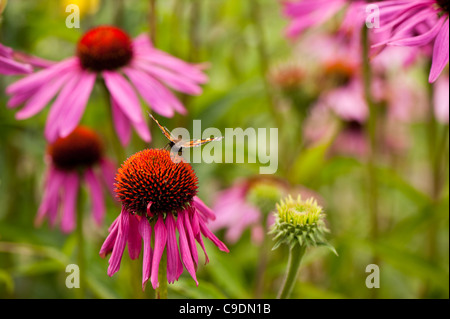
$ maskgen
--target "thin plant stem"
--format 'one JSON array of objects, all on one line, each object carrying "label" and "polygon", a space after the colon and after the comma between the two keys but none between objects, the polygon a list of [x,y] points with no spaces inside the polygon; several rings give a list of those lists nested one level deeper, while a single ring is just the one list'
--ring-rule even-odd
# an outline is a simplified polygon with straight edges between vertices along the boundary
[{"label": "thin plant stem", "polygon": [[251,13],[251,18],[253,22],[257,36],[258,44],[258,49],[260,65],[261,72],[263,77],[263,81],[267,98],[269,105],[269,109],[274,120],[278,128],[283,128],[282,121],[279,111],[276,106],[276,100],[274,95],[273,90],[268,80],[268,76],[270,61],[266,43],[265,40],[265,35],[262,21],[261,10],[259,0],[252,0]]},{"label": "thin plant stem", "polygon": [[[372,72],[369,59],[369,49],[370,45],[369,40],[369,33],[368,28],[363,27],[362,31],[363,57],[362,55],[363,81],[365,98],[369,109],[369,115],[367,131],[370,146],[369,147],[369,153],[367,163],[368,184],[370,217],[371,225],[370,236],[372,241],[377,242],[379,235],[379,196],[378,181],[376,169],[377,151],[378,110],[372,96],[371,90]],[[379,256],[374,254],[372,263],[378,265],[379,261]],[[377,290],[372,288],[372,297],[377,298]]]},{"label": "thin plant stem", "polygon": [[259,250],[259,260],[256,275],[256,282],[254,296],[256,299],[260,299],[262,296],[264,291],[265,275],[266,270],[268,261],[268,250],[270,239],[267,233],[267,218],[265,218],[264,226],[264,234],[263,241]]},{"label": "thin plant stem", "polygon": [[156,292],[155,297],[157,299],[168,299],[168,292],[167,271],[167,255],[166,250],[164,250],[159,266],[158,277],[159,287],[156,288]]},{"label": "thin plant stem", "polygon": [[297,281],[298,275],[300,270],[300,266],[301,262],[306,250],[306,246],[295,245],[290,248],[289,255],[287,270],[283,285],[280,290],[277,299],[288,299],[290,296]]},{"label": "thin plant stem", "polygon": [[[79,190],[77,202],[76,227],[76,231],[75,229],[76,234],[77,248],[77,265],[80,271],[80,287],[76,289],[77,294],[79,299],[85,299],[85,293],[84,284],[83,280],[86,268],[85,257],[85,249],[83,229],[84,201],[84,195],[81,187]],[[81,173],[80,176],[81,179]]]},{"label": "thin plant stem", "polygon": [[149,7],[150,5],[149,12],[149,22],[150,34],[150,38],[154,45],[156,46],[157,36],[157,5],[156,0],[150,0]]}]

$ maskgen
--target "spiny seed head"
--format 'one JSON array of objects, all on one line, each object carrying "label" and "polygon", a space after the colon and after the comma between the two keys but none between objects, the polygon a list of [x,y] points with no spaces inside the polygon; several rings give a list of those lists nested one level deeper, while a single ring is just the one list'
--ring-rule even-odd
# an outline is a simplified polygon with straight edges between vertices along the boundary
[{"label": "spiny seed head", "polygon": [[77,47],[77,55],[83,68],[95,71],[114,70],[126,65],[129,63],[133,56],[133,51],[132,42],[130,38],[125,32],[118,28],[111,26],[99,26],[88,31],[80,40]]},{"label": "spiny seed head", "polygon": [[99,162],[102,156],[102,143],[97,133],[87,127],[79,126],[67,137],[57,139],[55,142],[49,145],[47,151],[52,161],[53,165],[59,169],[64,170],[74,170],[87,167],[90,167]]},{"label": "spiny seed head", "polygon": [[313,198],[303,201],[300,195],[295,200],[290,196],[278,203],[276,207],[276,221],[270,233],[275,235],[274,239],[276,243],[273,249],[277,248],[282,244],[286,244],[291,247],[295,245],[306,246],[326,246],[335,253],[335,249],[326,241],[325,234],[329,232],[325,224],[325,216],[323,213],[322,207],[318,205],[316,200]]},{"label": "spiny seed head", "polygon": [[147,213],[148,204],[151,203],[150,209],[151,215],[175,212],[186,207],[197,193],[198,185],[198,180],[191,166],[187,163],[179,156],[162,149],[148,149],[139,152],[133,155],[125,161],[119,169],[116,178],[115,190],[118,197],[127,210],[142,216]]}]

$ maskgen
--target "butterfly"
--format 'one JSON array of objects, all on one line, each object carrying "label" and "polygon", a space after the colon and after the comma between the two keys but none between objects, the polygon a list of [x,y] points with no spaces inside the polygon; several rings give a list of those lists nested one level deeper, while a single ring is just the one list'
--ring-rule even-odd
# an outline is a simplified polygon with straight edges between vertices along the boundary
[{"label": "butterfly", "polygon": [[170,141],[167,146],[171,149],[178,150],[178,155],[182,156],[182,150],[186,148],[197,147],[211,142],[223,140],[223,137],[218,137],[203,139],[198,139],[186,141],[182,140],[181,137],[176,138],[172,134],[167,128],[162,126],[153,116],[153,115],[149,113],[149,116],[153,119],[167,139]]}]

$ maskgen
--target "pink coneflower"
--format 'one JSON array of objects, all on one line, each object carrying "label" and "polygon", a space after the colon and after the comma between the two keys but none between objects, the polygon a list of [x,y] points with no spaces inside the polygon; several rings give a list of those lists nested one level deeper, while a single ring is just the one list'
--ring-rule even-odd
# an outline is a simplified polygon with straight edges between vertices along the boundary
[{"label": "pink coneflower", "polygon": [[14,83],[7,88],[7,93],[13,96],[8,103],[8,107],[13,108],[25,103],[24,107],[16,114],[16,119],[26,119],[38,113],[55,97],[48,116],[45,129],[45,136],[51,143],[58,138],[67,136],[80,122],[98,75],[102,79],[111,97],[112,116],[117,133],[122,143],[126,145],[130,139],[132,126],[143,140],[150,141],[151,136],[142,112],[140,100],[136,92],[147,102],[156,113],[169,118],[176,112],[186,114],[185,108],[168,87],[185,94],[198,95],[203,91],[199,85],[207,81],[205,74],[196,66],[189,64],[155,48],[146,35],[142,35],[133,40],[122,30],[111,26],[99,26],[88,31],[78,42],[76,56],[64,60]]},{"label": "pink coneflower", "polygon": [[328,21],[342,10],[347,9],[348,11],[344,19],[343,31],[348,31],[349,21],[360,27],[363,25],[366,16],[359,14],[361,6],[366,2],[358,0],[354,1],[350,0],[292,0],[283,2],[283,12],[291,21],[286,31],[287,37],[292,38],[298,37],[301,34],[307,29],[316,26],[318,26]]},{"label": "pink coneflower", "polygon": [[388,45],[395,46],[403,46],[422,47],[434,41],[434,45],[432,57],[432,64],[429,77],[429,83],[435,82],[449,61],[449,11],[450,5],[448,0],[392,0],[375,3],[379,6],[381,15],[380,22],[381,28],[376,32],[389,32],[390,36],[385,40],[374,45],[377,46]]},{"label": "pink coneflower", "polygon": [[[76,226],[76,218],[77,200],[82,182],[85,182],[91,196],[93,217],[95,222],[101,226],[105,213],[104,193],[103,189],[112,189],[115,168],[113,164],[103,157],[101,140],[95,132],[88,128],[79,126],[68,136],[57,140],[48,146],[47,155],[49,166],[45,181],[44,194],[36,218],[36,225],[40,225],[46,216],[52,226],[59,222],[61,230],[66,233],[72,232]],[[97,166],[100,171],[97,173]]]},{"label": "pink coneflower", "polygon": [[32,72],[32,67],[28,64],[24,64],[19,62],[14,59],[14,53],[12,49],[1,44],[0,45],[0,74],[7,75],[14,75],[27,74]]},{"label": "pink coneflower", "polygon": [[[159,287],[158,274],[163,253],[167,256],[167,279],[170,284],[179,279],[183,271],[183,265],[198,285],[196,274],[199,259],[196,242],[203,248],[207,263],[208,261],[202,235],[212,241],[220,250],[228,252],[227,248],[206,226],[207,221],[215,218],[214,213],[197,197],[198,181],[192,167],[179,156],[162,149],[151,149],[136,153],[123,163],[116,176],[115,190],[118,198],[122,205],[122,211],[109,229],[110,234],[106,239],[100,251],[100,255],[104,257],[111,252],[107,274],[112,277],[119,269],[122,257],[127,244],[130,259],[137,259],[143,249],[143,265],[142,284],[144,290],[146,282],[150,279],[153,289]],[[155,239],[152,245],[152,232]]]}]

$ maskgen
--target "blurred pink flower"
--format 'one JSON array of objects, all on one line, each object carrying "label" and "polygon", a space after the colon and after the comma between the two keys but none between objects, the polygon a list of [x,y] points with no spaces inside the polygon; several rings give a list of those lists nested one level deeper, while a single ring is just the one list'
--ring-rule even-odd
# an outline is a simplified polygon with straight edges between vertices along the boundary
[{"label": "blurred pink flower", "polygon": [[12,75],[27,74],[33,72],[31,65],[25,64],[19,62],[14,59],[14,53],[12,49],[1,44],[0,45],[0,74],[7,75]]},{"label": "blurred pink flower", "polygon": [[123,145],[127,145],[131,137],[131,126],[144,141],[150,141],[151,137],[136,90],[155,112],[166,117],[172,117],[176,111],[182,114],[186,113],[184,106],[166,86],[185,94],[198,95],[203,91],[199,85],[207,82],[207,77],[198,66],[189,64],[155,48],[146,35],[141,35],[132,41],[124,31],[111,26],[101,26],[90,30],[79,41],[76,55],[46,68],[14,83],[7,88],[7,93],[12,95],[7,107],[13,108],[25,103],[24,107],[16,114],[16,119],[26,119],[38,113],[55,97],[48,116],[45,129],[45,136],[51,143],[59,137],[64,137],[70,134],[81,120],[98,74],[102,79],[111,97],[112,115],[116,131]]},{"label": "blurred pink flower", "polygon": [[427,45],[434,41],[434,47],[432,57],[432,64],[429,77],[429,83],[435,82],[449,61],[449,5],[447,0],[391,0],[376,3],[379,7],[381,16],[380,21],[381,28],[377,29],[376,32],[390,33],[387,38],[375,44],[374,47],[385,46],[402,46],[419,47]]},{"label": "blurred pink flower", "polygon": [[[102,225],[105,214],[104,188],[108,189],[113,194],[112,188],[114,180],[114,164],[102,156],[102,146],[99,138],[96,133],[85,127],[77,127],[67,138],[61,138],[49,146],[47,155],[49,166],[45,180],[43,199],[39,207],[35,222],[38,227],[47,216],[52,227],[59,221],[61,230],[65,233],[71,233],[76,228],[76,211],[78,194],[81,187],[81,181],[85,182],[91,196],[93,218],[97,225]],[[100,172],[95,172],[98,165]]]},{"label": "blurred pink flower", "polygon": [[[139,152],[130,157],[119,169],[116,178],[115,191],[119,200],[122,204],[122,209],[120,214],[109,229],[109,234],[102,246],[100,252],[101,258],[111,253],[107,272],[110,277],[119,270],[124,251],[127,244],[130,258],[134,260],[138,258],[143,247],[142,289],[149,279],[155,290],[159,285],[158,273],[163,252],[167,253],[167,279],[170,284],[179,279],[183,271],[183,264],[198,286],[196,275],[199,259],[196,242],[200,245],[205,254],[205,263],[209,262],[202,237],[202,235],[212,241],[221,251],[229,252],[228,248],[210,231],[206,225],[208,221],[215,218],[215,214],[196,196],[197,190],[197,178],[191,166],[176,155],[171,155],[170,151],[158,149],[152,149]],[[155,235],[152,241],[152,231]]]},{"label": "blurred pink flower", "polygon": [[247,196],[249,188],[249,184],[246,182],[240,183],[220,192],[214,204],[213,209],[216,214],[216,219],[209,224],[212,231],[216,231],[220,229],[226,229],[225,236],[225,240],[230,243],[236,243],[241,237],[245,229],[250,228],[252,232],[252,237],[255,242],[260,243],[263,237],[262,218],[263,218],[261,210],[247,201]]},{"label": "blurred pink flower", "polygon": [[438,121],[444,124],[449,124],[449,78],[448,74],[441,77],[435,82],[434,87],[434,98],[435,114]]}]

